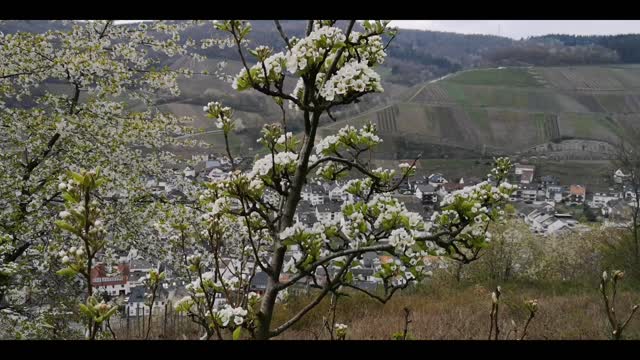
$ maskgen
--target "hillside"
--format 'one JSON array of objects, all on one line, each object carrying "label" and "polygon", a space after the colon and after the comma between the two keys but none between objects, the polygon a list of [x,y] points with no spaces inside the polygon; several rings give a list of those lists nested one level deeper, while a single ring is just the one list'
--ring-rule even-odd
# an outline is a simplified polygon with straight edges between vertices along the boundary
[{"label": "hillside", "polygon": [[377,155],[387,158],[405,158],[422,151],[425,157],[468,157],[504,153],[536,153],[558,159],[569,158],[585,159],[606,158],[606,153],[612,150],[608,144],[615,143],[620,135],[637,136],[640,129],[640,65],[611,65],[607,66],[503,68],[461,71],[437,81],[429,82],[408,93],[397,103],[325,127],[321,133],[326,134],[346,124],[361,124],[368,121],[376,123],[386,142]]},{"label": "hillside", "polygon": [[[620,134],[636,135],[640,110],[640,66],[626,64],[549,67],[517,67],[476,69],[472,68],[492,66],[492,62],[520,65],[525,59],[530,63],[584,63],[608,61],[610,54],[590,45],[595,42],[611,49],[615,46],[599,38],[570,41],[555,34],[552,39],[535,38],[518,41],[495,36],[473,35],[402,29],[390,47],[385,63],[376,70],[382,75],[385,93],[368,95],[361,103],[333,111],[339,122],[335,124],[326,119],[325,134],[346,123],[360,123],[371,120],[377,123],[386,141],[378,156],[387,158],[408,157],[420,152],[429,157],[462,157],[470,158],[497,153],[526,152],[561,159],[581,159],[602,158],[601,153],[610,150],[604,143],[614,142]],[[197,76],[179,81],[183,92],[179,97],[161,99],[159,107],[180,116],[192,116],[195,120],[195,126],[204,132],[198,136],[217,147],[222,146],[220,135],[202,111],[202,105],[214,99],[233,107],[239,120],[238,131],[232,142],[239,149],[248,150],[254,146],[262,123],[279,121],[280,111],[274,103],[252,91],[237,93],[228,83],[213,76]],[[163,59],[161,64],[173,68],[188,67],[197,72],[206,70],[213,73],[221,61],[228,63],[224,70],[227,75],[237,74],[241,67],[235,49],[212,48],[197,50],[208,59],[199,64],[186,57]],[[271,20],[253,21],[252,42],[282,49],[283,43]],[[0,31],[9,32],[23,31],[42,32],[48,29],[63,29],[70,24],[44,21],[2,21]],[[207,25],[192,28],[182,35],[197,40],[219,35]],[[291,36],[302,36],[306,21],[282,21],[283,29]],[[288,123],[293,132],[301,129],[295,113],[290,113]],[[55,91],[68,91],[60,84],[50,84]],[[619,62],[630,59],[622,49],[615,48],[621,52]],[[294,79],[289,79],[288,89],[294,88]],[[537,60],[531,54],[544,54]],[[626,45],[634,43],[624,38]]]}]

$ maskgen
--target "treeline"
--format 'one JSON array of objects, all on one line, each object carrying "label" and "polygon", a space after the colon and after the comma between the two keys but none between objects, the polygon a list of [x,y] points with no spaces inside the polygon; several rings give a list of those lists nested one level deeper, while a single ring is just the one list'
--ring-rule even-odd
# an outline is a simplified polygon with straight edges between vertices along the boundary
[{"label": "treeline", "polygon": [[576,65],[599,64],[616,63],[620,62],[620,57],[616,51],[599,45],[590,44],[569,46],[555,42],[550,43],[531,40],[525,40],[510,47],[494,50],[486,55],[487,65],[496,66],[555,66]]},{"label": "treeline", "polygon": [[598,45],[616,51],[619,56],[619,61],[623,63],[636,63],[640,62],[640,34],[607,35],[599,36],[593,36],[553,34],[534,38],[531,40],[547,40],[551,39],[556,40],[567,46],[583,46],[593,44]]},{"label": "treeline", "polygon": [[[401,29],[388,50],[388,56],[385,66],[392,70],[385,77],[385,81],[410,86],[442,76],[448,73],[470,68],[489,66],[556,66],[613,63],[640,63],[640,35],[584,36],[553,34],[516,41],[510,38],[488,35],[472,35],[444,32]],[[284,50],[284,42],[272,21],[258,20],[252,22],[253,30],[249,38],[252,44],[260,44],[273,47],[277,51]],[[18,31],[42,32],[51,28],[61,29],[70,26],[59,22],[53,22],[41,21],[5,21],[0,24],[0,30],[6,33]],[[237,50],[233,48],[211,47],[195,51],[210,58],[228,60],[238,60]],[[204,39],[222,35],[210,25],[188,29],[182,36],[186,38],[190,37],[198,42]],[[303,37],[307,24],[306,20],[282,20],[280,24],[289,37]],[[353,30],[362,31],[361,27],[357,24]],[[338,22],[337,26],[344,27],[344,22]]]}]

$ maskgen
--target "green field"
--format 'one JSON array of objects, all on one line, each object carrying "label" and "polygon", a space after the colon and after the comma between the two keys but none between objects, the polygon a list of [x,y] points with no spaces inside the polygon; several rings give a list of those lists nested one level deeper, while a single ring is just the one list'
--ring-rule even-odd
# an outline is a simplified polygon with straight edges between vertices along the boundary
[{"label": "green field", "polygon": [[[385,141],[379,152],[388,158],[401,157],[407,153],[425,151],[435,145],[468,150],[482,155],[487,151],[497,154],[526,151],[533,146],[570,139],[617,143],[620,135],[635,138],[640,135],[640,66],[575,66],[573,67],[483,69],[463,71],[441,80],[414,87],[408,91],[393,105],[364,113],[347,120],[339,121],[321,129],[320,133],[326,135],[347,124],[357,126],[369,121],[376,123]],[[574,147],[570,151],[580,151]]]},{"label": "green field", "polygon": [[458,75],[452,76],[443,81],[450,82],[467,85],[501,86],[510,87],[537,87],[542,85],[525,69],[523,68],[505,68],[501,69],[489,69],[475,70],[462,72]]}]

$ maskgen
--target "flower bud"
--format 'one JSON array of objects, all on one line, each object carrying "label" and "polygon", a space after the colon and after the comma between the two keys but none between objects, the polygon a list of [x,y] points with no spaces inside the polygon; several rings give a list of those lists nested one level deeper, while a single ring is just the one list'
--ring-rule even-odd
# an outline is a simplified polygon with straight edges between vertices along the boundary
[{"label": "flower bud", "polygon": [[623,271],[615,270],[613,274],[613,278],[615,281],[620,280],[624,277],[624,273]]}]

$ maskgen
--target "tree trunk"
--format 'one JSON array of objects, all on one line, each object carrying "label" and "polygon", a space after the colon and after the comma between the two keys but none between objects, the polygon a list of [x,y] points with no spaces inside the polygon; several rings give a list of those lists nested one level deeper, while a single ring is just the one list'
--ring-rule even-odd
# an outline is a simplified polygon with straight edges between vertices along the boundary
[{"label": "tree trunk", "polygon": [[[278,230],[281,231],[293,224],[293,220],[297,206],[300,200],[302,188],[306,180],[309,158],[314,145],[315,137],[320,116],[320,112],[312,114],[311,124],[309,132],[305,138],[295,175],[286,201],[282,219]],[[277,296],[280,291],[278,287],[279,283],[279,277],[282,269],[286,247],[281,244],[277,234],[273,234],[275,253],[270,265],[272,273],[267,282],[267,287],[261,305],[260,311],[258,315],[259,324],[256,333],[256,339],[265,340],[271,337],[270,330],[271,322]],[[306,114],[307,119],[310,115]]]}]

